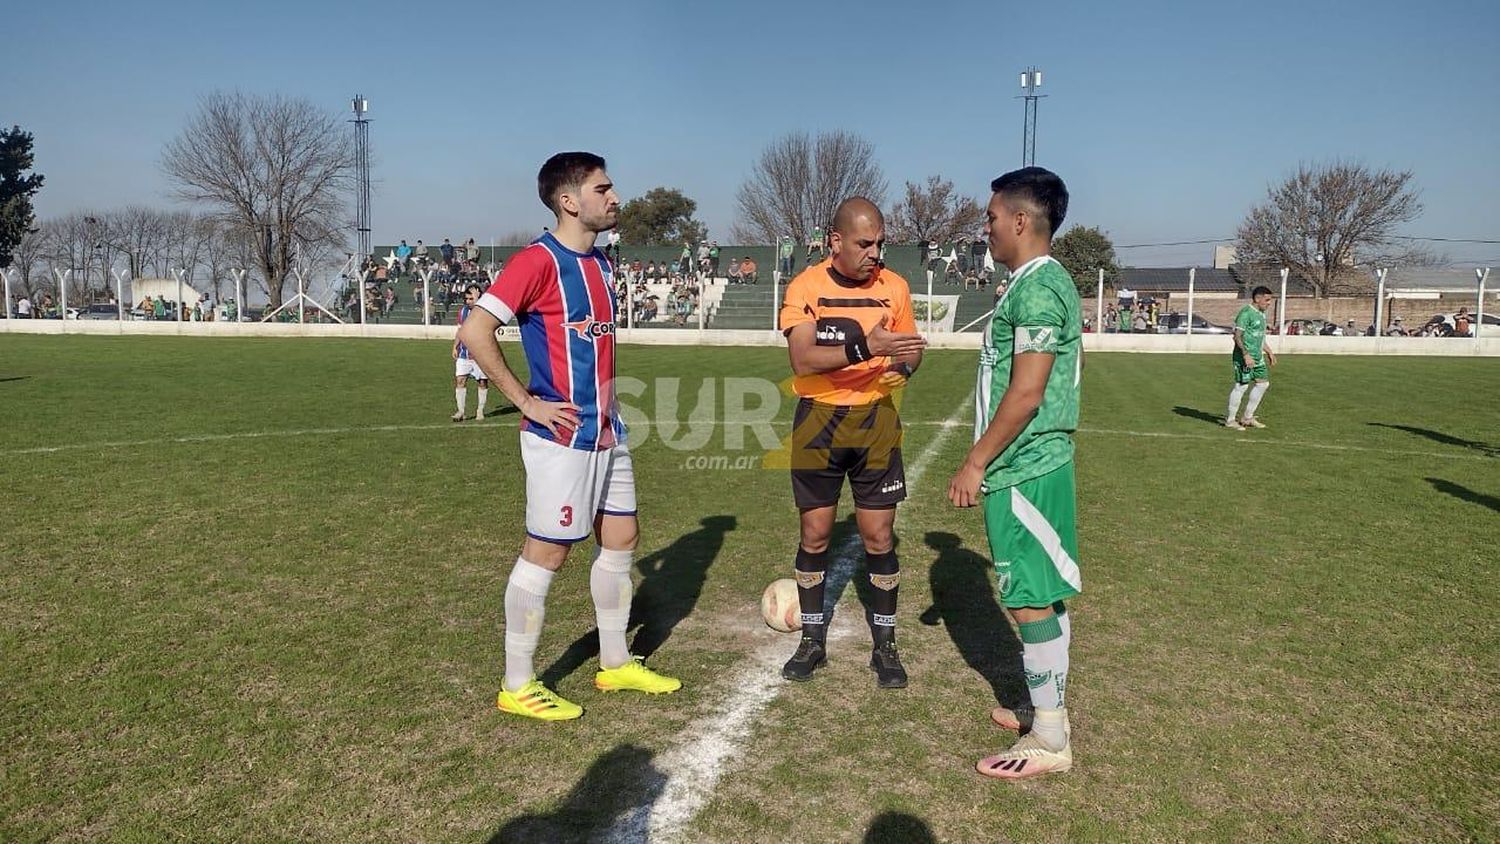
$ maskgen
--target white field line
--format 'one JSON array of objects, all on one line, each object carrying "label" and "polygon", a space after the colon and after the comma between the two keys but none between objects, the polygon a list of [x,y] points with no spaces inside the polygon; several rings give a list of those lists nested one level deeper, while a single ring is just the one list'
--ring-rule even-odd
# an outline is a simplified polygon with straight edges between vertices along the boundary
[{"label": "white field line", "polygon": [[[683,741],[662,754],[656,763],[667,781],[653,804],[633,807],[602,839],[609,844],[639,844],[643,842],[669,842],[683,838],[685,829],[712,796],[728,762],[739,758],[760,714],[788,684],[780,676],[781,664],[788,655],[788,639],[778,639],[759,648],[723,689],[724,704],[716,709],[718,714],[698,724],[688,732]],[[972,397],[964,400],[919,455],[906,477],[907,490],[915,488],[957,424],[957,416],[972,406]],[[829,566],[830,573],[838,566],[850,573],[862,544],[857,531],[835,552]],[[853,638],[854,622],[838,625],[843,613],[835,613],[829,639]],[[856,590],[845,588],[845,597]]]},{"label": "white field line", "polygon": [[[518,421],[498,421],[443,423],[274,430],[177,436],[127,441],[106,441],[0,450],[2,457],[50,454],[70,451],[111,450],[168,444],[195,444],[259,439],[423,431],[470,431],[481,429],[517,427]],[[1466,454],[1458,451],[1440,452],[1270,438],[1252,433],[1193,434],[1189,433],[1139,431],[1082,427],[1077,430],[1080,434],[1147,438],[1225,442],[1237,445],[1245,444],[1444,459],[1496,460],[1484,454]],[[950,418],[945,420],[903,421],[904,427],[969,427],[971,423]],[[706,425],[721,426],[749,423],[718,420],[689,420],[673,422],[677,427]],[[784,428],[789,422],[762,423]],[[648,421],[647,426],[658,424]]]}]

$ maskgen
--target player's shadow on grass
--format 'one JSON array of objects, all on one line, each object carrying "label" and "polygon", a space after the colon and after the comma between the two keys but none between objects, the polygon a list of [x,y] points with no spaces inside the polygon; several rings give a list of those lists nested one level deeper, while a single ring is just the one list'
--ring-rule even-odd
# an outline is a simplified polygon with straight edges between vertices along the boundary
[{"label": "player's shadow on grass", "polygon": [[873,819],[862,840],[862,844],[936,844],[936,840],[929,826],[921,819],[911,815],[895,812],[884,812]]},{"label": "player's shadow on grass", "polygon": [[510,404],[505,404],[494,408],[485,410],[486,419],[504,416],[519,414],[519,409],[515,406]]},{"label": "player's shadow on grass", "polygon": [[1173,408],[1173,413],[1177,415],[1210,423],[1216,426],[1223,424],[1223,417],[1217,414],[1204,411],[1199,409],[1182,406],[1177,406]]},{"label": "player's shadow on grass", "polygon": [[[686,534],[659,551],[636,561],[635,566],[643,577],[632,599],[629,628],[636,631],[631,647],[631,654],[648,658],[667,641],[675,627],[692,612],[701,594],[707,571],[719,554],[727,533],[738,526],[734,515],[704,517],[700,522],[701,528]],[[595,629],[575,640],[539,677],[550,688],[599,654],[598,630]]]},{"label": "player's shadow on grass", "polygon": [[8,377],[0,377],[0,382],[7,382],[25,380],[29,379],[32,376],[10,376]]},{"label": "player's shadow on grass", "polygon": [[1402,431],[1426,438],[1439,443],[1477,451],[1486,456],[1493,457],[1500,457],[1500,445],[1465,439],[1428,429],[1404,425],[1375,422],[1366,422],[1368,426],[1379,427]]},{"label": "player's shadow on grass", "polygon": [[1461,485],[1442,479],[1431,477],[1424,478],[1436,490],[1468,502],[1489,508],[1493,511],[1500,512],[1500,498],[1477,492]]},{"label": "player's shadow on grass", "polygon": [[[834,615],[834,610],[851,580],[864,610],[867,627],[870,623],[869,617],[874,587],[869,583],[865,563],[865,549],[859,533],[855,515],[851,512],[846,518],[835,523],[828,545],[829,559],[825,577],[824,615],[831,625]],[[892,551],[900,551],[900,539],[896,536]],[[856,573],[867,576],[856,577]]]},{"label": "player's shadow on grass", "polygon": [[605,830],[614,830],[624,840],[646,840],[650,807],[659,799],[667,779],[652,763],[653,752],[632,744],[621,744],[597,759],[557,809],[549,814],[527,815],[510,820],[489,839],[489,844],[565,844],[597,840]]},{"label": "player's shadow on grass", "polygon": [[998,703],[1012,709],[1030,701],[1022,671],[1022,647],[995,596],[995,588],[989,576],[992,566],[987,557],[963,547],[960,538],[950,532],[928,532],[925,537],[926,544],[939,553],[928,574],[934,603],[919,619],[926,625],[943,624],[964,661],[988,682]]}]

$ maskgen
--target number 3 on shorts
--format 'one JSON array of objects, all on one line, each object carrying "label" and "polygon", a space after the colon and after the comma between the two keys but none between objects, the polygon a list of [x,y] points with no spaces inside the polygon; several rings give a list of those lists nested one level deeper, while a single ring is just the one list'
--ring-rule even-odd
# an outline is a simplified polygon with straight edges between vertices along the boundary
[{"label": "number 3 on shorts", "polygon": [[573,507],[568,505],[561,506],[561,517],[559,521],[560,526],[565,527],[570,527],[573,522]]}]

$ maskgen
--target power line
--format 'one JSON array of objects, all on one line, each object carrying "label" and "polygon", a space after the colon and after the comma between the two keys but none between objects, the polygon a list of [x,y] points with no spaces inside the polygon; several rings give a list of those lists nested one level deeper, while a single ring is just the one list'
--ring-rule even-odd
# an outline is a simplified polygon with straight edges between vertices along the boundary
[{"label": "power line", "polygon": [[1396,239],[1459,243],[1482,244],[1500,244],[1500,240],[1486,239],[1470,239],[1412,236],[1392,236]]},{"label": "power line", "polygon": [[1213,239],[1193,240],[1184,241],[1119,245],[1114,246],[1115,249],[1121,249],[1193,245],[1231,242],[1235,238],[1217,238]]}]

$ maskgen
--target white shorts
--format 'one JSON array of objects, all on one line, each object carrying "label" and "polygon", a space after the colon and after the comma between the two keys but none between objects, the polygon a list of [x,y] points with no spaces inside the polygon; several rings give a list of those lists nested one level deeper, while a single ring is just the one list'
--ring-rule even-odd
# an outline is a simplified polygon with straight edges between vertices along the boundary
[{"label": "white shorts", "polygon": [[455,359],[455,377],[460,377],[469,376],[481,380],[489,380],[474,360],[465,358]]},{"label": "white shorts", "polygon": [[520,435],[521,454],[526,473],[527,508],[526,525],[528,535],[537,539],[566,544],[582,541],[592,534],[595,514],[635,516],[636,512],[636,495],[631,457],[627,446],[623,444],[599,451],[585,451],[560,445],[524,430]]}]

